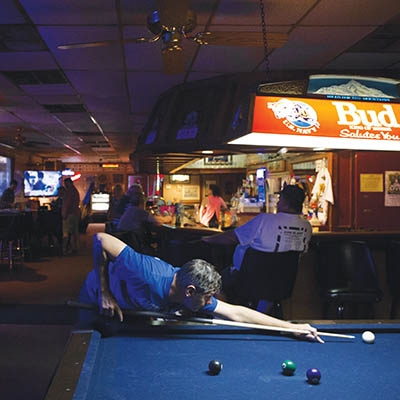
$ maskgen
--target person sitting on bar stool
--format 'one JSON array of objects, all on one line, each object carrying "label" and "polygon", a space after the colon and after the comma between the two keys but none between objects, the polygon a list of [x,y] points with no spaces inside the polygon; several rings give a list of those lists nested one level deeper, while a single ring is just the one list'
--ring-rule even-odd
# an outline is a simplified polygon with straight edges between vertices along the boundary
[{"label": "person sitting on bar stool", "polygon": [[[145,197],[143,192],[136,191],[131,193],[130,194],[130,203],[120,218],[118,223],[116,232],[114,232],[114,236],[120,237],[122,239],[126,238],[126,242],[132,246],[135,250],[148,254],[152,254],[154,250],[151,246],[152,239],[151,236],[151,227],[162,225],[164,223],[172,223],[172,217],[170,216],[154,215],[145,210]],[[134,242],[130,242],[130,240],[134,240]]]},{"label": "person sitting on bar stool", "polygon": [[[236,272],[240,270],[245,253],[249,247],[264,252],[285,252],[290,251],[303,252],[307,251],[312,234],[312,229],[311,225],[302,215],[302,209],[305,196],[304,190],[297,185],[286,185],[280,193],[276,214],[268,213],[261,213],[243,225],[238,227],[233,230],[229,230],[219,234],[203,237],[201,240],[207,243],[214,244],[228,245],[237,244],[233,257],[233,266],[227,268],[222,272],[223,280],[223,293],[228,294],[231,287],[235,284]],[[269,305],[265,303],[259,304],[259,310],[267,310]]]}]

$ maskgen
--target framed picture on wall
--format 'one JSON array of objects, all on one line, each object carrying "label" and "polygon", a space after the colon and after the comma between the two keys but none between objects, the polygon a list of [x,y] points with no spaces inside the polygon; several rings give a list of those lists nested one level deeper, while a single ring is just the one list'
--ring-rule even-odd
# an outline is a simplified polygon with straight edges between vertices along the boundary
[{"label": "framed picture on wall", "polygon": [[187,201],[199,201],[200,199],[200,189],[198,185],[183,185],[182,188],[182,200]]},{"label": "framed picture on wall", "polygon": [[174,174],[169,176],[169,182],[172,184],[189,184],[190,182],[190,175],[186,174]]},{"label": "framed picture on wall", "polygon": [[214,156],[206,157],[204,160],[204,164],[207,165],[232,165],[232,156],[230,155],[217,155],[219,156]]}]

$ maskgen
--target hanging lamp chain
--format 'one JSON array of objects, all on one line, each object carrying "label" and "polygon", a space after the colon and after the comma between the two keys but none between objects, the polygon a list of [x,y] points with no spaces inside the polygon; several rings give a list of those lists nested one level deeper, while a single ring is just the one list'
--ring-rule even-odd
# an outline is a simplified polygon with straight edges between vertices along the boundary
[{"label": "hanging lamp chain", "polygon": [[259,4],[260,8],[261,22],[263,39],[264,49],[264,59],[266,74],[266,81],[270,80],[269,79],[270,71],[270,67],[268,53],[268,52],[267,29],[265,19],[265,9],[263,0],[260,0]]}]

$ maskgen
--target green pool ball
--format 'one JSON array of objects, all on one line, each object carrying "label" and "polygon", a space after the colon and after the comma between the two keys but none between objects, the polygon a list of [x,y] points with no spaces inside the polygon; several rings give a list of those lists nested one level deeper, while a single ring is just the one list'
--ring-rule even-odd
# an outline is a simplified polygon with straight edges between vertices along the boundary
[{"label": "green pool ball", "polygon": [[284,375],[289,375],[287,376],[293,375],[296,369],[296,365],[293,361],[289,360],[285,360],[282,364],[282,371]]}]

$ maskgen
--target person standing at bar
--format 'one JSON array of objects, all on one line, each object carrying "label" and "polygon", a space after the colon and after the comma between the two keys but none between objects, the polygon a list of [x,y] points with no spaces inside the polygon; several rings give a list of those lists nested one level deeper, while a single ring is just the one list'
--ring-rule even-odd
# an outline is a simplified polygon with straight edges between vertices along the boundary
[{"label": "person standing at bar", "polygon": [[15,200],[15,191],[17,187],[18,183],[14,178],[10,183],[9,187],[4,191],[1,197],[0,202],[0,208],[2,209],[13,208]]},{"label": "person standing at bar", "polygon": [[200,223],[207,227],[214,228],[218,228],[220,219],[221,210],[227,210],[228,208],[226,204],[221,195],[220,187],[212,183],[209,187],[208,196],[204,200],[200,208]]},{"label": "person standing at bar", "polygon": [[62,207],[63,229],[64,254],[73,253],[77,253],[79,246],[79,232],[80,210],[80,196],[71,178],[67,178],[63,181],[66,189],[63,200]]}]

